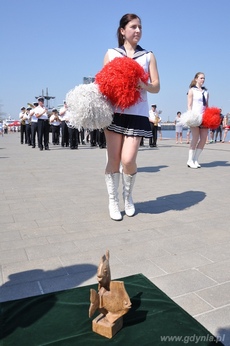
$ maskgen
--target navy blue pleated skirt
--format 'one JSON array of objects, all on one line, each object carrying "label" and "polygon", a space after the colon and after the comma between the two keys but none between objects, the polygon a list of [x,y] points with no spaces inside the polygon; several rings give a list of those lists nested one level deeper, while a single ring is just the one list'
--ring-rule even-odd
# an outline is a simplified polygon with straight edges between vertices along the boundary
[{"label": "navy blue pleated skirt", "polygon": [[109,131],[113,131],[127,136],[140,137],[144,137],[148,138],[152,137],[152,133],[149,120],[148,117],[142,116],[125,114],[115,113],[113,117],[113,121],[112,122],[107,128]]}]

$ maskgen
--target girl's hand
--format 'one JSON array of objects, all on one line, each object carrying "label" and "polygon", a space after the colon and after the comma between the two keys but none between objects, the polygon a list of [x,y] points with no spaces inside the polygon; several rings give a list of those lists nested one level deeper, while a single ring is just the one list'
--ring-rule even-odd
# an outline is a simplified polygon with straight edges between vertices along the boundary
[{"label": "girl's hand", "polygon": [[146,90],[147,86],[143,81],[139,80],[139,82],[137,86],[137,89],[142,89]]}]

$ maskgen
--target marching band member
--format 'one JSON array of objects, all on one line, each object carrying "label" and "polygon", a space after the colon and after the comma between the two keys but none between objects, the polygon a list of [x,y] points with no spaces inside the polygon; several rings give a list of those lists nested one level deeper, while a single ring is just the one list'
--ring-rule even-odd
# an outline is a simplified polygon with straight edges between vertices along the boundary
[{"label": "marching band member", "polygon": [[21,107],[21,112],[19,114],[19,119],[21,124],[20,127],[20,132],[21,144],[23,144],[24,142],[24,138],[25,136],[25,144],[27,144],[26,126],[25,124],[26,116],[26,109],[25,107]]},{"label": "marching band member", "polygon": [[61,121],[60,121],[58,112],[56,108],[53,108],[52,111],[52,115],[50,117],[50,122],[52,129],[52,141],[53,145],[59,145],[60,129],[60,127]]},{"label": "marching band member", "polygon": [[41,151],[43,150],[43,143],[44,145],[45,150],[49,150],[49,125],[48,112],[45,106],[44,105],[44,97],[38,97],[38,106],[35,108],[34,113],[38,120],[38,145]]}]

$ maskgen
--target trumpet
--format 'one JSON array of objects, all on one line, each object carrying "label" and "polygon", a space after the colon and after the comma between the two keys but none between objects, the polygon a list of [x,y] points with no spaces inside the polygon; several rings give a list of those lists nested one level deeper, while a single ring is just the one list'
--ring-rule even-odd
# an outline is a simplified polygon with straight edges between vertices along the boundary
[{"label": "trumpet", "polygon": [[32,108],[36,108],[35,107],[32,103],[27,103],[28,106]]}]

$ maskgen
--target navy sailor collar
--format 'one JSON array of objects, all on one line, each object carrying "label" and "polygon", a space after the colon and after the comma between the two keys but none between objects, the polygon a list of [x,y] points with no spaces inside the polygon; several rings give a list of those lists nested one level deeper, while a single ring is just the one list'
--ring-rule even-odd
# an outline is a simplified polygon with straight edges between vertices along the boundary
[{"label": "navy sailor collar", "polygon": [[[147,51],[140,46],[138,44],[137,46],[134,53],[133,58],[134,59],[135,59],[143,55],[148,53],[148,51]],[[127,54],[124,46],[120,46],[119,48],[114,48],[114,50],[118,51],[122,55],[127,57]]]}]

